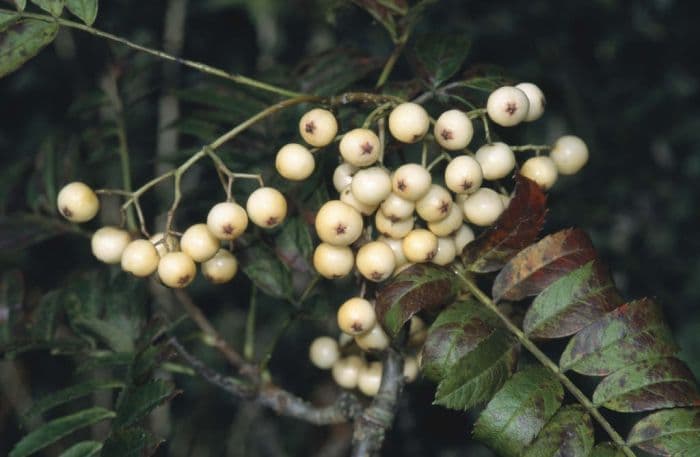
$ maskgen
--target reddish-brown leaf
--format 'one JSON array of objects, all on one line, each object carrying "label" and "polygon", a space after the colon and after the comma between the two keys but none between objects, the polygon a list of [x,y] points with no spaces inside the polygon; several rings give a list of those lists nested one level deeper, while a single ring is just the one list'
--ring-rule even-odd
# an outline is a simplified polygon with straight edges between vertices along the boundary
[{"label": "reddish-brown leaf", "polygon": [[467,245],[464,250],[464,259],[471,271],[481,273],[496,271],[502,268],[517,252],[530,245],[535,241],[543,225],[546,211],[546,196],[539,186],[533,181],[519,174],[516,177],[515,193],[508,207],[496,222],[476,239]]},{"label": "reddish-brown leaf", "polygon": [[504,299],[514,301],[538,294],[552,283],[568,273],[594,259],[596,254],[589,237],[581,229],[566,229],[544,238],[537,243],[526,248],[516,255],[499,273],[495,279],[492,292],[495,302]]}]

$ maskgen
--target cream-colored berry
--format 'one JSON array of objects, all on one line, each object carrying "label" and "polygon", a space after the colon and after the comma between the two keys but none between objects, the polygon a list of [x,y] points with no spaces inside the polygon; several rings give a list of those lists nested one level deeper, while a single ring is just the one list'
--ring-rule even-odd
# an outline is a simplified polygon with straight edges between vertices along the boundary
[{"label": "cream-colored berry", "polygon": [[123,270],[138,277],[145,277],[155,272],[158,266],[160,258],[154,246],[149,240],[139,239],[130,242],[123,251],[121,258],[121,266]]},{"label": "cream-colored berry", "polygon": [[315,160],[312,153],[305,147],[299,144],[291,143],[282,147],[277,153],[275,162],[275,166],[279,174],[286,179],[294,181],[300,181],[309,177],[313,172],[315,168]]},{"label": "cream-colored berry", "polygon": [[351,272],[355,262],[355,258],[351,249],[346,246],[336,246],[326,243],[320,243],[314,251],[313,262],[316,271],[325,278],[332,279],[340,278],[346,276]]},{"label": "cream-colored berry", "polygon": [[439,145],[447,150],[454,151],[464,149],[469,144],[473,137],[474,132],[472,122],[464,112],[456,109],[452,109],[442,113],[435,123],[434,130],[434,136]]},{"label": "cream-colored berry", "polygon": [[381,351],[387,348],[390,344],[390,340],[388,336],[384,331],[378,321],[369,331],[355,336],[355,342],[362,350],[367,352],[374,351]]},{"label": "cream-colored berry", "polygon": [[365,364],[360,356],[352,355],[347,357],[339,359],[332,367],[332,376],[337,385],[346,389],[353,389],[357,387],[359,375],[360,371],[364,368]]},{"label": "cream-colored berry", "polygon": [[196,274],[196,266],[194,261],[186,254],[182,252],[168,252],[159,260],[157,271],[160,279],[164,285],[173,288],[184,288],[193,281]]},{"label": "cream-colored berry", "polygon": [[363,226],[363,222],[362,217],[359,212],[350,206],[338,200],[332,200],[325,203],[319,210],[315,219],[315,225],[316,231],[320,239],[327,243],[338,246],[348,246],[358,239],[362,232]]},{"label": "cream-colored berry", "polygon": [[359,297],[353,297],[342,304],[338,310],[337,315],[337,323],[342,332],[355,336],[367,332],[375,326],[376,322],[376,315],[373,305],[368,301]]},{"label": "cream-colored berry", "polygon": [[468,225],[464,224],[454,233],[453,237],[455,244],[457,253],[461,253],[466,245],[475,239],[475,235],[472,229]]},{"label": "cream-colored berry", "polygon": [[464,203],[462,207],[466,220],[478,226],[487,226],[493,224],[498,218],[504,210],[503,202],[498,193],[489,188],[481,188],[469,197]]},{"label": "cream-colored berry", "polygon": [[457,253],[456,250],[456,245],[452,237],[438,237],[438,246],[436,255],[432,258],[432,263],[443,266],[450,264],[455,258]]},{"label": "cream-colored berry", "polygon": [[553,186],[557,179],[558,175],[557,167],[554,161],[550,157],[544,156],[536,156],[525,161],[520,170],[520,174],[536,182],[543,190],[548,190]]},{"label": "cream-colored berry", "polygon": [[483,180],[483,175],[481,166],[475,158],[466,155],[462,155],[456,157],[450,161],[445,170],[445,183],[448,189],[456,193],[472,193],[478,189],[481,185]]},{"label": "cream-colored berry", "polygon": [[377,211],[375,215],[375,229],[381,234],[388,237],[398,239],[405,237],[414,227],[414,221],[413,217],[408,217],[404,219],[393,220],[384,215],[382,211]]},{"label": "cream-colored berry", "polygon": [[377,240],[382,242],[388,245],[391,249],[394,255],[396,267],[396,269],[400,268],[408,262],[403,251],[402,244],[402,240],[384,236],[380,236]]},{"label": "cream-colored berry", "polygon": [[389,116],[388,122],[389,130],[394,138],[404,143],[415,143],[424,137],[428,130],[430,125],[430,120],[427,112],[421,105],[410,102],[400,104],[393,109]]},{"label": "cream-colored berry", "polygon": [[524,82],[514,86],[524,92],[529,102],[529,107],[525,121],[530,122],[537,120],[543,115],[545,109],[546,101],[544,94],[539,87],[532,83]]},{"label": "cream-colored berry", "polygon": [[356,198],[352,191],[351,185],[349,186],[340,193],[340,201],[350,206],[363,215],[368,216],[372,215],[377,210],[378,206],[376,205],[368,205],[361,202]]},{"label": "cream-colored berry", "polygon": [[327,336],[323,336],[315,339],[311,344],[309,350],[309,357],[312,363],[317,367],[321,369],[329,369],[338,361],[340,354],[338,344],[335,339]]},{"label": "cream-colored berry", "polygon": [[392,178],[392,188],[394,193],[401,197],[410,201],[416,201],[423,197],[430,189],[432,178],[429,171],[421,165],[409,163],[401,166],[394,171]]},{"label": "cream-colored berry", "polygon": [[381,211],[388,219],[394,220],[405,219],[412,215],[415,209],[415,202],[405,199],[398,195],[392,192],[382,203],[380,206]]},{"label": "cream-colored berry", "polygon": [[581,170],[588,160],[589,154],[588,148],[581,138],[571,135],[567,135],[559,138],[555,143],[550,153],[550,157],[555,163],[560,174],[565,175],[571,175],[576,173]]},{"label": "cream-colored berry", "polygon": [[443,187],[436,184],[432,184],[428,192],[420,199],[416,203],[416,212],[421,218],[427,222],[432,222],[439,221],[447,217],[453,204],[452,197],[448,191]]},{"label": "cream-colored berry", "polygon": [[378,394],[381,384],[383,368],[382,363],[375,361],[364,366],[359,372],[357,386],[364,395],[372,397]]},{"label": "cream-colored berry", "polygon": [[414,315],[409,322],[409,338],[408,345],[412,347],[421,347],[427,338],[427,334],[428,330],[426,325],[422,318],[416,315]]},{"label": "cream-colored berry", "polygon": [[408,234],[402,241],[402,246],[404,254],[409,262],[414,263],[428,262],[432,260],[437,253],[438,243],[438,239],[431,231],[424,229],[415,229]]},{"label": "cream-colored berry", "polygon": [[181,250],[197,262],[203,262],[208,260],[216,254],[220,247],[220,240],[214,236],[206,224],[201,223],[190,226],[183,234],[180,241]]},{"label": "cream-colored berry", "polygon": [[461,227],[463,220],[463,213],[460,207],[456,204],[452,204],[448,213],[448,216],[441,220],[433,222],[429,222],[427,225],[429,230],[439,237],[444,237],[452,234]]},{"label": "cream-colored berry", "polygon": [[340,142],[339,149],[344,161],[358,167],[364,167],[372,165],[379,159],[381,147],[380,141],[377,135],[371,130],[362,128],[358,128],[350,131],[345,134]]},{"label": "cream-colored berry", "polygon": [[99,229],[94,233],[91,239],[91,247],[93,255],[99,260],[108,264],[115,264],[120,262],[124,250],[131,240],[131,235],[126,231],[115,227],[107,226]]},{"label": "cream-colored berry", "polygon": [[503,178],[509,175],[513,170],[516,164],[515,155],[509,146],[501,142],[496,142],[482,146],[478,149],[475,156],[481,167],[484,179],[489,180],[495,180]]},{"label": "cream-colored berry", "polygon": [[366,205],[377,206],[391,194],[392,187],[391,178],[386,169],[379,167],[370,167],[357,172],[352,179],[351,188],[353,194],[358,201]]},{"label": "cream-colored berry", "polygon": [[166,238],[163,232],[158,232],[150,237],[149,240],[155,247],[157,251],[159,256],[162,257],[169,252],[180,251],[180,246],[179,241],[174,235],[170,235]]},{"label": "cream-colored berry", "polygon": [[358,171],[357,167],[346,162],[343,162],[335,168],[332,179],[335,188],[339,193],[346,189],[351,184],[354,174]]},{"label": "cream-colored berry", "polygon": [[367,279],[376,282],[382,281],[390,277],[396,267],[396,263],[394,254],[390,247],[381,241],[372,241],[362,246],[358,251],[356,259],[357,270]]},{"label": "cream-colored berry", "polygon": [[404,359],[403,375],[407,383],[411,383],[416,380],[419,372],[419,368],[418,363],[416,357],[410,356]]},{"label": "cream-colored berry", "polygon": [[202,264],[202,274],[211,282],[215,284],[222,284],[231,281],[235,276],[238,270],[238,262],[235,256],[229,251],[225,249],[219,249],[217,253],[211,258]]},{"label": "cream-colored berry", "polygon": [[232,202],[222,202],[213,206],[210,210],[207,217],[207,225],[211,233],[217,238],[221,240],[232,240],[237,238],[244,233],[248,225],[248,216],[244,208],[236,203]]},{"label": "cream-colored berry", "polygon": [[502,126],[507,127],[513,126],[525,120],[529,111],[529,101],[526,94],[520,89],[510,86],[504,86],[497,89],[490,94],[487,101],[487,112],[492,121]]},{"label": "cream-colored berry", "polygon": [[92,219],[96,215],[100,208],[100,204],[96,194],[90,187],[81,182],[71,182],[62,188],[59,193],[57,199],[57,207],[61,214],[68,220],[72,222],[86,222]]},{"label": "cream-colored berry", "polygon": [[261,187],[250,194],[246,204],[246,210],[251,221],[258,226],[264,228],[272,228],[277,226],[283,222],[287,213],[287,203],[285,197],[276,189],[269,187]]},{"label": "cream-colored berry", "polygon": [[316,108],[305,113],[300,120],[299,125],[299,130],[301,135],[305,142],[315,147],[322,147],[331,143],[337,134],[338,126],[336,118],[330,111],[324,109]]}]

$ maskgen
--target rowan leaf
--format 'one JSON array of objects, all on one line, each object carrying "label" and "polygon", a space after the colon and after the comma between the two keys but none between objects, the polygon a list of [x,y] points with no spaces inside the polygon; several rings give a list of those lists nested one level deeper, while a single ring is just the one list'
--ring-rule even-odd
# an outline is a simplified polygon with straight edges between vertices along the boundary
[{"label": "rowan leaf", "polygon": [[59,457],[93,457],[99,454],[99,453],[102,448],[102,443],[94,441],[84,441],[76,444],[72,446],[68,449],[62,453],[61,453]]},{"label": "rowan leaf", "polygon": [[625,457],[624,452],[613,444],[608,442],[596,445],[589,455],[589,457]]},{"label": "rowan leaf", "polygon": [[133,428],[121,429],[113,432],[105,442],[101,453],[101,457],[146,457],[150,456],[154,453],[162,440],[157,439],[148,431],[139,427],[131,427]]},{"label": "rowan leaf", "polygon": [[583,408],[577,405],[568,405],[560,409],[542,430],[536,439],[523,453],[522,457],[588,457],[594,445],[593,427],[591,418]]},{"label": "rowan leaf", "polygon": [[418,72],[432,87],[436,88],[456,74],[461,67],[469,52],[471,44],[465,33],[443,33],[433,31],[432,33],[419,36],[416,41],[415,48],[415,55],[418,65]]},{"label": "rowan leaf", "polygon": [[55,407],[82,397],[99,390],[108,390],[122,388],[125,386],[122,382],[113,380],[92,380],[77,384],[53,393],[47,395],[34,402],[28,410],[24,414],[25,417],[31,417],[39,415]]},{"label": "rowan leaf", "polygon": [[114,427],[120,428],[132,425],[147,415],[158,406],[168,401],[181,392],[176,390],[172,383],[158,379],[139,386],[134,386],[128,389],[121,400],[117,409],[117,415],[114,421]]},{"label": "rowan leaf", "polygon": [[628,445],[637,447],[652,454],[659,455],[687,456],[696,455],[688,452],[700,448],[700,408],[689,409],[675,408],[677,409],[664,410],[651,414],[636,423],[630,432],[627,441]]},{"label": "rowan leaf", "polygon": [[92,25],[97,17],[98,7],[98,0],[65,0],[66,6],[69,11],[83,21],[86,25]]},{"label": "rowan leaf", "polygon": [[52,15],[56,17],[60,16],[63,10],[63,0],[29,0],[43,10],[48,12]]}]

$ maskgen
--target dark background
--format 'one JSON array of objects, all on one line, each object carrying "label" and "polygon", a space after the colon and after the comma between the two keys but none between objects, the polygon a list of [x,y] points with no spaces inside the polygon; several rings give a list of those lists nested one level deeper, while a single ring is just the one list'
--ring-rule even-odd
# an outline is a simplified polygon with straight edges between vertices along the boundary
[{"label": "dark background", "polygon": [[[700,189],[700,130],[697,8],[692,3],[670,0],[641,1],[589,0],[558,2],[550,0],[469,2],[444,0],[430,7],[415,32],[461,32],[471,37],[472,45],[464,70],[487,64],[501,66],[510,78],[537,82],[548,97],[545,118],[518,133],[525,141],[548,142],[565,133],[574,133],[586,140],[591,152],[590,162],[578,176],[561,178],[551,193],[548,231],[576,225],[589,231],[626,299],[651,295],[660,301],[693,372],[700,374],[700,244],[697,226]],[[52,203],[57,188],[71,178],[106,187],[120,184],[114,134],[100,110],[99,85],[107,71],[117,71],[125,105],[135,184],[146,181],[159,161],[177,161],[230,125],[226,116],[212,117],[212,104],[192,102],[190,89],[205,87],[213,78],[181,67],[178,81],[183,115],[173,126],[182,132],[181,150],[167,158],[155,156],[158,99],[171,90],[164,85],[163,63],[78,31],[63,31],[54,44],[19,71],[0,81],[0,210],[2,217],[0,267],[21,269],[33,294],[59,286],[72,269],[104,268],[91,261],[85,239],[69,234],[9,249],[18,232],[42,231],[46,220],[55,217]],[[327,15],[325,2],[299,1],[190,0],[184,31],[183,56],[292,88],[307,90],[309,77],[297,63],[311,54],[332,49],[380,60],[392,50],[386,34],[363,10],[350,6]],[[173,402],[168,418],[159,422],[170,436],[158,455],[188,456],[336,455],[315,453],[320,446],[343,441],[349,431],[342,427],[329,431],[307,426],[231,400],[199,381],[177,378],[186,393]],[[467,443],[470,427],[467,417],[430,406],[433,386],[425,381],[410,386],[383,455],[420,456],[492,455],[480,445]],[[305,357],[308,340],[332,326],[321,321],[294,325],[285,336],[282,350],[273,359],[273,369],[284,386],[318,400],[334,394],[327,375],[311,368]],[[167,1],[103,1],[96,27],[160,49]],[[247,284],[241,279],[221,293],[199,285],[193,289],[234,341],[240,338]],[[29,393],[53,391],[71,380],[68,369],[46,354],[33,353],[18,360]],[[0,394],[0,456],[21,436],[13,407]],[[185,209],[192,218],[201,217],[210,203],[200,200],[209,187],[200,183]],[[239,147],[252,151],[268,142],[267,132],[258,131]],[[410,78],[413,72],[409,60],[400,59],[393,78]],[[262,309],[271,328],[280,319],[272,301]],[[295,129],[267,124],[273,138]],[[355,84],[370,89],[377,70]],[[243,103],[265,101],[247,90]],[[151,211],[163,210],[156,198],[145,203]],[[41,220],[18,216],[30,212],[42,215]],[[3,379],[0,392],[9,390]]]}]

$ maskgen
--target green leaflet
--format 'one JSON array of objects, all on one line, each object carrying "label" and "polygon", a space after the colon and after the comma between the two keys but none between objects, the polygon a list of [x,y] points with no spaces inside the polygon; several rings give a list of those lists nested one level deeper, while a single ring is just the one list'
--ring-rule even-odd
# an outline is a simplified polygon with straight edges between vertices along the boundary
[{"label": "green leaflet", "polygon": [[153,380],[143,385],[132,387],[126,391],[117,408],[117,415],[113,424],[115,428],[128,427],[144,417],[161,404],[171,399],[179,393],[172,384],[163,380]]},{"label": "green leaflet", "polygon": [[559,410],[564,394],[563,387],[552,373],[543,367],[535,366],[516,373],[491,400],[479,417],[474,428],[474,437],[486,444],[502,456],[518,456],[524,448],[528,446],[554,414]]},{"label": "green leaflet", "polygon": [[288,298],[292,297],[292,280],[290,271],[280,260],[271,249],[260,242],[241,251],[241,258],[242,270],[257,287],[267,294],[276,298]]},{"label": "green leaflet", "polygon": [[537,438],[525,451],[521,456],[526,457],[588,457],[589,453],[593,447],[594,443],[592,420],[583,408],[576,405],[569,405],[560,409],[541,431]]},{"label": "green leaflet", "polygon": [[63,0],[29,0],[33,3],[38,6],[42,9],[48,12],[52,15],[56,17],[60,16],[63,10]]},{"label": "green leaflet", "polygon": [[98,7],[98,0],[65,0],[66,6],[69,11],[88,25],[92,25],[97,17]]},{"label": "green leaflet", "polygon": [[434,87],[439,86],[458,72],[469,52],[471,44],[465,33],[433,33],[420,36],[416,41],[415,50],[418,66],[418,73]]},{"label": "green leaflet", "polygon": [[625,457],[624,453],[612,443],[601,443],[596,445],[589,455],[588,457]]},{"label": "green leaflet", "polygon": [[29,410],[24,413],[25,417],[35,416],[43,413],[57,406],[87,395],[98,390],[105,390],[123,388],[124,384],[119,381],[109,380],[105,381],[99,380],[92,380],[80,384],[74,385],[56,392],[50,394],[34,402]]},{"label": "green leaflet", "polygon": [[138,427],[119,430],[113,433],[105,442],[101,453],[101,457],[148,457],[154,453],[161,441],[157,439],[146,430]]},{"label": "green leaflet", "polygon": [[76,444],[71,447],[62,453],[59,457],[93,457],[97,455],[102,448],[102,443],[93,441],[85,441]]},{"label": "green leaflet", "polygon": [[677,408],[669,410],[663,410],[649,415],[638,422],[630,431],[627,441],[628,445],[637,447],[647,452],[658,455],[679,455],[689,456],[694,454],[688,454],[689,450],[700,448],[700,408],[688,409]]}]

